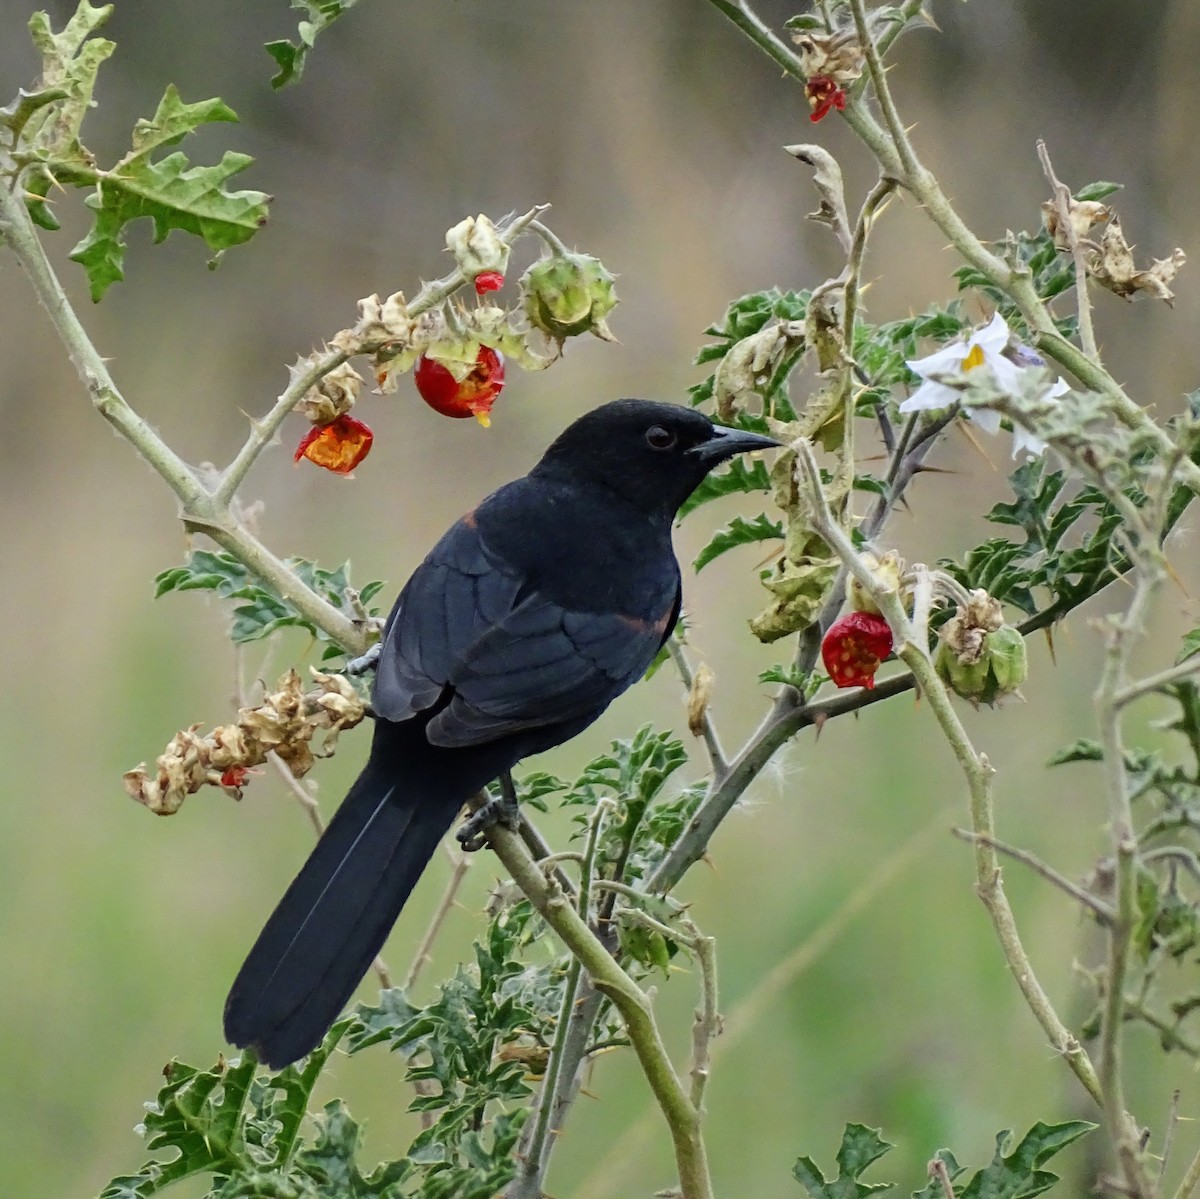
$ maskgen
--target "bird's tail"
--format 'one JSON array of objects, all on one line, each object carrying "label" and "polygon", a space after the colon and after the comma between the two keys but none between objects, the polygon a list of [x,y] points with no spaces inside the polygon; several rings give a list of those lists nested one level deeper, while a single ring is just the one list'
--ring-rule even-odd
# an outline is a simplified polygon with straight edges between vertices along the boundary
[{"label": "bird's tail", "polygon": [[236,1046],[252,1047],[265,1065],[279,1069],[313,1050],[336,1019],[384,943],[400,911],[465,799],[488,778],[470,785],[426,769],[415,775],[411,758],[420,759],[426,742],[410,755],[396,739],[397,726],[378,723],[371,756],[308,859],[267,922],[235,980],[224,1008],[225,1037]]}]

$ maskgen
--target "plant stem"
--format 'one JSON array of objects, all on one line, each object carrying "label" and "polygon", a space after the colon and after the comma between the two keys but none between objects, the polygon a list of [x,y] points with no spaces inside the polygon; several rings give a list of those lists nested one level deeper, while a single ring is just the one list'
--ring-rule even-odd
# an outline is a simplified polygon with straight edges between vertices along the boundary
[{"label": "plant stem", "polygon": [[1114,703],[1119,709],[1148,694],[1162,690],[1173,684],[1187,679],[1200,672],[1200,654],[1195,654],[1187,659],[1161,671],[1123,686],[1112,697]]},{"label": "plant stem", "polygon": [[416,950],[402,985],[407,992],[414,987],[424,966],[431,960],[431,951],[450,911],[454,906],[463,881],[472,863],[471,855],[458,850],[452,853],[452,869],[436,908]]},{"label": "plant stem", "polygon": [[1122,1066],[1122,1034],[1125,1017],[1125,983],[1137,914],[1137,870],[1138,842],[1134,832],[1121,726],[1121,708],[1117,697],[1126,686],[1127,668],[1134,640],[1145,629],[1148,610],[1165,574],[1161,565],[1142,537],[1135,551],[1135,593],[1125,613],[1107,620],[1108,645],[1100,681],[1093,698],[1103,751],[1108,795],[1108,814],[1115,859],[1115,915],[1108,928],[1108,956],[1100,1035],[1100,1078],[1104,1099],[1103,1107],[1108,1132],[1131,1194],[1148,1197],[1154,1190],[1144,1166],[1136,1126],[1126,1110]]},{"label": "plant stem", "polygon": [[129,405],[117,387],[106,364],[80,322],[48,258],[28,214],[20,192],[0,181],[0,232],[28,276],[38,298],[48,314],[98,412],[138,449],[139,453],[168,484],[183,504],[203,508],[209,496],[194,472]]},{"label": "plant stem", "polygon": [[[701,733],[709,758],[714,781],[719,782],[728,772],[729,768],[711,712],[711,706],[706,704],[701,716]],[[673,633],[667,640],[668,652],[679,674],[685,689],[690,696],[695,683],[695,673],[680,639]]]},{"label": "plant stem", "polygon": [[1088,909],[1103,923],[1108,925],[1115,915],[1109,906],[1082,887],[1073,882],[1029,852],[991,837],[959,828],[952,830],[957,837],[973,842],[983,842],[998,852],[1023,863]]},{"label": "plant stem", "polygon": [[160,475],[179,499],[181,519],[188,530],[202,532],[234,555],[347,651],[361,653],[365,646],[364,631],[321,596],[302,583],[288,567],[234,521],[227,505],[218,502],[193,471],[128,403],[115,384],[104,361],[78,319],[42,247],[21,198],[10,189],[0,185],[0,230],[29,278],[99,413],[135,447],[141,457]]},{"label": "plant stem", "polygon": [[699,1112],[703,1110],[703,1097],[711,1072],[711,1049],[713,1040],[721,1032],[722,1022],[719,1013],[715,939],[701,934],[694,924],[685,917],[681,922],[691,939],[690,946],[700,967],[700,1005],[694,1013],[692,1033],[692,1063],[690,1072],[691,1082],[689,1097],[694,1108]]},{"label": "plant stem", "polygon": [[1099,362],[1099,353],[1094,332],[1090,299],[1088,291],[1088,277],[1079,236],[1075,228],[1071,215],[1072,196],[1070,191],[1056,176],[1044,140],[1038,139],[1037,152],[1045,174],[1052,190],[1052,197],[1057,213],[1058,223],[1072,258],[1075,274],[1075,288],[1080,341],[1083,352],[1089,359]]},{"label": "plant stem", "polygon": [[779,65],[786,74],[802,83],[807,81],[797,55],[763,23],[744,0],[708,0],[711,4],[731,21],[753,42]]},{"label": "plant stem", "polygon": [[[274,437],[282,423],[308,391],[355,354],[329,346],[323,353],[310,359],[307,369],[295,375],[265,417],[252,422],[247,440],[221,476],[214,491],[214,496],[219,504],[228,504],[261,453]],[[439,305],[467,282],[461,269],[457,268],[440,279],[424,284],[412,301],[404,306],[408,317],[416,317]],[[536,219],[549,205],[539,205],[525,213],[502,222],[496,229],[497,237],[509,244],[527,228],[535,227],[544,234],[544,228]],[[379,345],[364,344],[355,353],[371,353],[387,344],[382,341]]]},{"label": "plant stem", "polygon": [[635,984],[563,894],[546,877],[515,834],[499,827],[489,831],[490,842],[518,886],[573,954],[579,958],[595,987],[609,998],[620,1013],[636,1055],[668,1125],[673,1141],[683,1199],[712,1199],[712,1189],[699,1116],[672,1065],[656,1025],[649,997]]},{"label": "plant stem", "polygon": [[824,495],[818,468],[810,445],[802,440],[795,443],[798,481],[809,500],[813,528],[827,541],[878,606],[896,636],[898,656],[905,662],[958,760],[967,783],[975,853],[977,890],[991,918],[1006,961],[1025,999],[1057,1053],[1063,1057],[1091,1097],[1103,1104],[1103,1091],[1088,1053],[1062,1022],[1036,976],[1025,951],[1004,889],[996,851],[988,842],[995,839],[991,787],[994,772],[986,756],[975,749],[930,658],[927,646],[917,637],[897,591],[882,585],[833,517]]}]

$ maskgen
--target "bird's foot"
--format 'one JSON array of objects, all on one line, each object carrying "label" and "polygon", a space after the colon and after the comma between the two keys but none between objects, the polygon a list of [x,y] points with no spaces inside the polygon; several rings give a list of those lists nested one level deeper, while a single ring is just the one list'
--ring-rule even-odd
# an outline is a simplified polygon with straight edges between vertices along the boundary
[{"label": "bird's foot", "polygon": [[382,644],[378,642],[373,645],[361,656],[351,659],[346,663],[345,672],[351,675],[365,674],[376,666],[381,654]]},{"label": "bird's foot", "polygon": [[474,812],[456,833],[456,838],[465,852],[476,852],[487,844],[486,834],[490,829],[499,824],[511,831],[517,831],[520,825],[519,801],[510,775],[507,771],[500,779],[500,794],[491,797]]}]

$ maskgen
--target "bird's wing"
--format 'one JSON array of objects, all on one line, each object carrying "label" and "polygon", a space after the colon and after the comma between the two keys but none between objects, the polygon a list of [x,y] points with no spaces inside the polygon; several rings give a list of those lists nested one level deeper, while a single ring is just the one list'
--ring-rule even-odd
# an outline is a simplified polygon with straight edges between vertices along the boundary
[{"label": "bird's wing", "polygon": [[388,622],[376,677],[372,706],[380,717],[398,722],[443,703],[426,728],[430,742],[448,747],[478,744],[519,731],[571,721],[598,712],[645,672],[673,625],[679,604],[678,578],[664,579],[663,599],[652,617],[571,610],[560,605],[528,583],[514,568],[489,552],[481,533],[468,520],[457,523],[437,545],[406,586]]}]

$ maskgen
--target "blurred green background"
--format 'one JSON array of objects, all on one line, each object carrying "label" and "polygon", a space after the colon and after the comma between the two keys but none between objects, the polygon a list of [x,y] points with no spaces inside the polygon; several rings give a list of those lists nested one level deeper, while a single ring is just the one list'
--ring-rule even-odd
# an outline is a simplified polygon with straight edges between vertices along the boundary
[{"label": "blurred green background", "polygon": [[[304,424],[295,417],[243,489],[267,544],[398,586],[443,527],[494,486],[526,470],[552,435],[580,411],[620,394],[683,400],[702,331],[742,291],[815,285],[840,267],[829,233],[803,219],[815,205],[807,175],[780,147],[814,139],[841,157],[853,203],[875,174],[836,117],[812,127],[801,92],[703,1],[383,0],[362,4],[321,39],[301,85],[274,94],[262,42],[294,32],[284,0],[119,0],[106,32],[120,47],[103,71],[85,141],[106,162],[123,153],[131,126],[173,81],[188,101],[219,93],[243,120],[204,131],[189,154],[211,162],[228,146],[257,157],[244,182],[276,195],[269,226],[210,273],[200,244],[133,230],[125,281],[96,308],[67,253],[85,227],[78,195],[60,200],[64,230],[48,242],[85,322],[129,399],[189,461],[224,463],[285,383],[286,364],[353,320],[357,297],[405,289],[446,270],[443,231],[465,215],[552,202],[551,227],[619,272],[618,345],[575,343],[551,372],[512,376],[490,430],[437,417],[410,390],[361,401],[376,447],[351,482],[290,461]],[[172,1055],[205,1065],[221,1050],[220,1005],[241,956],[311,842],[307,821],[274,777],[257,780],[240,806],[212,793],[194,797],[174,820],[158,820],[123,796],[119,776],[190,722],[218,723],[231,712],[236,667],[219,605],[197,594],[151,600],[153,574],[182,560],[187,548],[166,489],[94,413],[13,258],[0,251],[0,476],[5,600],[0,861],[0,1170],[4,1195],[87,1196],[143,1158],[133,1127]],[[720,1194],[798,1195],[789,1167],[801,1151],[828,1165],[846,1120],[878,1125],[900,1148],[878,1173],[917,1186],[936,1147],[981,1165],[998,1129],[1091,1114],[1011,985],[972,885],[969,850],[948,831],[966,818],[962,783],[929,715],[907,696],[796,738],[753,788],[682,889],[700,926],[718,938],[727,1028],[708,1095],[711,1162]],[[1044,136],[1064,181],[1121,180],[1120,215],[1141,256],[1200,246],[1197,62],[1200,14],[1189,2],[933,1],[942,30],[904,38],[891,79],[920,151],[981,235],[1035,226],[1045,191],[1033,144]],[[1090,768],[1042,769],[1053,749],[1089,731],[1098,638],[1088,621],[1117,600],[1108,596],[1055,633],[1056,664],[1038,640],[1025,705],[965,715],[996,765],[1000,833],[1079,877],[1103,850],[1104,797]],[[648,1193],[674,1179],[660,1121],[628,1056],[600,1062],[558,1151],[550,1192],[585,1199]],[[716,716],[730,747],[755,727],[769,699],[755,676],[788,652],[752,644],[743,622],[761,603],[753,548],[724,558],[686,585],[694,651],[717,670]],[[1200,379],[1194,265],[1180,276],[1176,308],[1097,297],[1097,329],[1116,376],[1165,416]],[[988,445],[989,462],[954,435],[892,525],[892,539],[910,559],[958,554],[987,534],[977,515],[1005,493],[1007,437]],[[911,202],[901,201],[881,221],[868,265],[870,318],[893,319],[949,295],[954,258]],[[1077,1016],[1072,964],[1095,958],[1094,932],[1056,893],[1012,865],[1006,873],[1031,956],[1062,1009]],[[400,1060],[374,1053],[337,1061],[324,1082],[368,1122],[366,1158],[397,1153],[413,1130]],[[666,669],[543,765],[564,774],[639,722],[681,725],[681,689]],[[1193,1067],[1136,1031],[1129,1041],[1135,1112],[1161,1129],[1172,1088],[1184,1087],[1183,1114],[1200,1115]],[[1163,665],[1197,617],[1193,516],[1172,555],[1183,585],[1166,592],[1140,661]],[[466,954],[496,862],[478,858],[425,985]],[[37,75],[23,26],[33,3],[0,4],[0,102]],[[433,868],[386,951],[402,971],[444,880]],[[661,1020],[685,1056],[694,982],[679,974],[659,988]],[[366,749],[360,734],[311,774],[330,808]],[[245,668],[267,679],[312,657],[298,640]],[[684,560],[734,508],[697,515],[678,537]],[[776,29],[794,8],[774,1],[758,9]],[[49,5],[57,27],[71,7]]]}]

